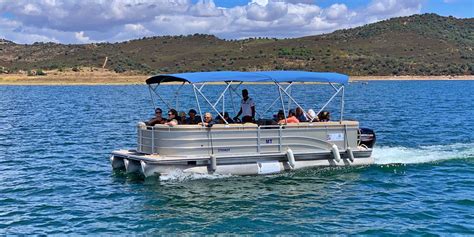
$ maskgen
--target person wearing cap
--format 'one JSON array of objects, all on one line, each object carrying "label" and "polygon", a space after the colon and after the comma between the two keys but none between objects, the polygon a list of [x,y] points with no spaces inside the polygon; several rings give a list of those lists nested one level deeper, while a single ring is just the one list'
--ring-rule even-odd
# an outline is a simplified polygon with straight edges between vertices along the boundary
[{"label": "person wearing cap", "polygon": [[240,120],[244,123],[249,122],[253,122],[255,118],[255,104],[252,98],[249,97],[247,89],[242,89],[242,94],[241,107],[238,113],[234,118],[235,119],[232,120],[237,121],[240,115],[242,115],[242,120]]},{"label": "person wearing cap", "polygon": [[164,118],[162,116],[162,112],[161,108],[156,108],[155,111],[155,117],[150,119],[150,120],[144,123],[148,126],[153,126],[157,124],[164,124],[166,122]]},{"label": "person wearing cap", "polygon": [[308,115],[308,122],[319,122],[319,118],[318,117],[313,109],[309,109],[307,113]]},{"label": "person wearing cap", "polygon": [[201,118],[200,116],[196,116],[197,113],[196,110],[192,109],[190,109],[188,113],[189,117],[186,118],[185,123],[186,124],[199,124],[197,123],[201,122]]},{"label": "person wearing cap", "polygon": [[299,123],[300,121],[296,118],[295,114],[296,116],[295,110],[292,109],[289,111],[288,118],[279,120],[278,124],[295,123]]}]

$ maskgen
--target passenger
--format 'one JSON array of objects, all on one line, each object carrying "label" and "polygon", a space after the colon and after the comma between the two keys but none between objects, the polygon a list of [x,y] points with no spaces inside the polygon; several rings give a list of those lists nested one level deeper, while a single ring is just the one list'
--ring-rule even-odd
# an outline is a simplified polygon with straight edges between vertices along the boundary
[{"label": "passenger", "polygon": [[177,115],[177,111],[174,109],[170,109],[168,113],[168,118],[165,124],[165,125],[172,126],[170,127],[175,126],[178,124],[178,120],[176,119]]},{"label": "passenger", "polygon": [[[222,113],[221,113],[226,121],[227,121],[227,123],[231,124],[235,122],[230,117],[228,112],[224,112]],[[219,116],[217,116],[216,119],[217,120],[219,124],[225,124],[225,121]]]},{"label": "passenger", "polygon": [[186,124],[186,113],[184,111],[180,111],[179,113],[178,122],[180,124]]},{"label": "passenger", "polygon": [[153,126],[157,124],[164,124],[165,122],[165,121],[162,116],[162,112],[161,108],[156,108],[155,111],[155,117],[144,123],[148,126]]},{"label": "passenger", "polygon": [[241,107],[238,113],[233,119],[234,121],[238,120],[240,115],[242,115],[242,123],[250,122],[254,122],[255,118],[255,104],[253,100],[253,99],[248,96],[248,92],[247,88],[242,90],[242,95],[243,99],[241,101]]},{"label": "passenger", "polygon": [[320,122],[326,122],[330,121],[330,113],[327,111],[323,111],[319,113],[318,117]]},{"label": "passenger", "polygon": [[279,124],[292,123],[297,123],[301,122],[296,118],[295,114],[296,116],[295,110],[291,109],[289,112],[288,118],[287,118],[285,122],[285,119],[283,119],[278,122]]},{"label": "passenger", "polygon": [[211,127],[216,123],[215,120],[212,119],[212,114],[208,112],[206,114],[205,112],[204,119],[204,123],[200,122],[199,125],[203,125],[207,127]]},{"label": "passenger", "polygon": [[185,124],[191,124],[189,125],[199,124],[197,123],[201,122],[201,118],[200,116],[196,116],[197,112],[193,109],[190,109],[188,113],[189,117],[185,119]]},{"label": "passenger", "polygon": [[279,125],[282,120],[284,125],[285,121],[285,118],[283,110],[279,110],[276,116],[275,115],[276,119],[275,117],[277,123],[278,123]]},{"label": "passenger", "polygon": [[313,109],[309,109],[307,113],[308,115],[308,122],[319,122],[319,118],[318,117]]},{"label": "passenger", "polygon": [[295,115],[297,119],[301,122],[307,122],[308,120],[308,119],[305,114],[302,108],[301,107],[297,107],[296,110],[296,115]]}]

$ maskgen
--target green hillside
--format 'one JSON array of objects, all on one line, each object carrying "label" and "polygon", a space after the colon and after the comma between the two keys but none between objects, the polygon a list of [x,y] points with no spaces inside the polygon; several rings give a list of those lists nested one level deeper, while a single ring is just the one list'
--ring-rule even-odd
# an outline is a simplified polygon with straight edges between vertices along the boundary
[{"label": "green hillside", "polygon": [[170,36],[145,38],[118,43],[107,43],[76,45],[69,45],[50,43],[37,43],[30,45],[23,45],[0,39],[0,67],[5,72],[16,72],[20,70],[35,70],[62,69],[80,67],[102,67],[105,57],[109,58],[105,68],[119,72],[131,71],[143,74],[168,73],[192,71],[227,70],[274,70],[287,69],[317,71],[335,71],[355,75],[474,75],[474,18],[462,19],[443,17],[433,14],[425,14],[395,18],[351,29],[339,30],[329,34],[290,39],[272,39],[264,38],[240,40],[223,40],[211,35]]}]

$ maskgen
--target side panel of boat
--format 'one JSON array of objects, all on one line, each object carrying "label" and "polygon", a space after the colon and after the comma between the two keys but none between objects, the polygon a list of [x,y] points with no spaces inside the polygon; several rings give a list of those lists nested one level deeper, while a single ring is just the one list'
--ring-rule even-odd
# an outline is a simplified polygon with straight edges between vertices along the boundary
[{"label": "side panel of boat", "polygon": [[261,127],[259,128],[255,125],[234,125],[227,127],[220,125],[216,125],[211,128],[205,128],[198,126],[179,126],[171,128],[167,126],[161,125],[151,128],[139,127],[138,132],[139,138],[138,151],[147,154],[159,154],[162,156],[207,156],[211,154],[221,155],[267,153],[281,153],[285,152],[287,148],[291,148],[295,153],[330,150],[332,144],[336,144],[340,150],[344,150],[348,147],[357,147],[357,140],[358,122],[346,121],[341,124],[334,122],[330,123],[298,124],[293,124],[281,127]]}]

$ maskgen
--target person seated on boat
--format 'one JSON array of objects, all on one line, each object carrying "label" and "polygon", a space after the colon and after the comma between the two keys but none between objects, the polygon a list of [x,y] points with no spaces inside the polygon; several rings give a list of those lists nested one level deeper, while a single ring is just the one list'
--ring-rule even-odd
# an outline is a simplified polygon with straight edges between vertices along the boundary
[{"label": "person seated on boat", "polygon": [[291,109],[288,114],[288,118],[287,116],[286,121],[285,119],[281,119],[278,123],[280,124],[291,123],[297,123],[301,122],[297,119],[295,115],[296,115],[295,110]]},{"label": "person seated on boat", "polygon": [[186,124],[193,125],[197,124],[201,122],[201,118],[200,116],[196,116],[197,113],[196,110],[192,109],[190,109],[188,113],[189,117],[186,118],[185,123]]},{"label": "person seated on boat", "polygon": [[319,122],[319,118],[318,117],[313,109],[309,109],[307,113],[308,115],[308,121],[306,122]]},{"label": "person seated on boat", "polygon": [[170,109],[168,113],[168,119],[166,121],[165,125],[172,126],[170,127],[175,126],[178,124],[177,115],[177,111],[174,109]]},{"label": "person seated on boat", "polygon": [[179,124],[186,124],[186,113],[184,111],[180,111],[179,114],[179,116],[177,118]]},{"label": "person seated on boat", "polygon": [[280,124],[281,121],[283,121],[283,125],[285,123],[285,119],[284,112],[283,110],[279,110],[275,117],[275,119],[278,125],[279,124]]},{"label": "person seated on boat", "polygon": [[[228,112],[224,112],[220,113],[222,114],[224,118],[229,124],[234,123],[234,121],[230,117]],[[225,121],[218,115],[216,118],[217,123],[221,124],[225,124]]]},{"label": "person seated on boat", "polygon": [[164,124],[166,122],[162,116],[162,112],[161,108],[156,108],[155,111],[155,117],[144,123],[148,126],[153,126],[157,124]]},{"label": "person seated on boat", "polygon": [[326,122],[330,121],[330,113],[327,111],[321,111],[318,115],[319,121],[322,122]]},{"label": "person seated on boat", "polygon": [[216,125],[216,121],[212,119],[212,114],[208,112],[206,112],[204,116],[204,123],[202,122],[197,123],[200,125],[202,125],[208,127],[212,127],[215,123]]},{"label": "person seated on boat", "polygon": [[247,88],[242,90],[242,95],[243,99],[241,101],[241,107],[238,113],[232,120],[237,121],[240,115],[242,115],[242,120],[241,118],[242,123],[253,122],[254,122],[255,118],[255,104],[252,98],[249,97]]},{"label": "person seated on boat", "polygon": [[301,107],[297,107],[296,110],[296,115],[295,115],[297,119],[301,122],[307,122],[308,120],[308,119],[305,114],[302,108]]}]

